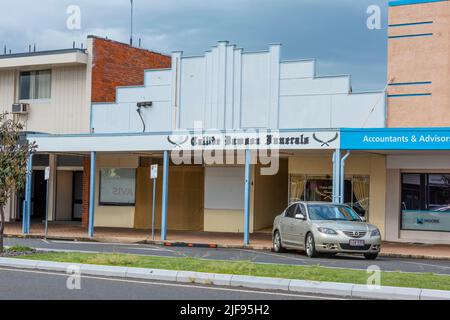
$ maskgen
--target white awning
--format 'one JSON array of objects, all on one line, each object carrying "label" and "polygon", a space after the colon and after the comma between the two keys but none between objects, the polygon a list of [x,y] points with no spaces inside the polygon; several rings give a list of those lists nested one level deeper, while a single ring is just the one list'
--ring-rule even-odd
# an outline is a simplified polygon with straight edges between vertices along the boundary
[{"label": "white awning", "polygon": [[242,150],[246,149],[257,150],[263,149],[298,150],[327,150],[340,148],[340,134],[338,130],[317,130],[267,131],[263,130],[255,131],[229,131],[183,132],[138,133],[128,134],[98,134],[64,135],[27,134],[27,140],[37,143],[37,152],[89,152],[93,151],[106,152],[127,152],[148,151],[181,150]]}]

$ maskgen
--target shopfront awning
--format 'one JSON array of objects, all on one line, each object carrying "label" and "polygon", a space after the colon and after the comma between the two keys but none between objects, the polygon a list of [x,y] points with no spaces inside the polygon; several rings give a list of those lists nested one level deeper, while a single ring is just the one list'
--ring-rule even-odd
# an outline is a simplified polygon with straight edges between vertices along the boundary
[{"label": "shopfront awning", "polygon": [[274,131],[262,130],[206,131],[202,132],[188,131],[148,133],[110,134],[51,135],[43,134],[27,134],[28,141],[37,143],[37,152],[123,152],[179,150],[258,150],[263,149],[272,150],[276,149],[289,150],[329,150],[338,149],[340,144],[340,135],[338,130],[321,130],[290,130]]}]

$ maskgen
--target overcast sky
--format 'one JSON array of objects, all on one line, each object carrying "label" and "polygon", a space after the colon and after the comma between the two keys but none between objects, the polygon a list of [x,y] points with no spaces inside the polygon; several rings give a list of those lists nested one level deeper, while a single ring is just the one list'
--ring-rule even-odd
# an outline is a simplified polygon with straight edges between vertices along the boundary
[{"label": "overcast sky", "polygon": [[[224,40],[250,51],[267,49],[269,43],[282,43],[282,59],[317,58],[319,75],[342,74],[352,74],[353,91],[374,91],[384,89],[386,78],[386,45],[387,5],[385,0],[135,0],[135,44],[140,36],[144,48],[167,53],[181,49],[186,55],[201,54],[218,41]],[[38,50],[69,48],[74,41],[86,44],[86,35],[91,34],[129,43],[130,27],[130,0],[1,0],[0,23],[0,48],[5,45],[14,52],[28,51],[28,45],[36,43]],[[378,5],[381,9],[382,30],[370,30],[365,26],[369,15],[365,12],[370,5]],[[65,24],[69,16],[66,12],[69,5],[78,5],[81,10],[81,30],[69,30]]]}]

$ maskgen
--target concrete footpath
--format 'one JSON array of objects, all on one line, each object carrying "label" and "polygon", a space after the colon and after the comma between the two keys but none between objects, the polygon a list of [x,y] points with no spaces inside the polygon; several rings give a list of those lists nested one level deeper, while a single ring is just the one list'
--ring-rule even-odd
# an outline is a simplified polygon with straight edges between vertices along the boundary
[{"label": "concrete footpath", "polygon": [[237,275],[204,273],[187,271],[179,271],[154,269],[108,266],[44,261],[7,258],[0,258],[0,267],[57,272],[66,272],[73,275],[74,270],[79,270],[82,275],[109,277],[116,277],[120,278],[174,282],[231,287],[239,287],[266,290],[276,290],[297,293],[326,295],[348,298],[404,300],[450,300],[450,291],[385,286],[375,287],[353,284],[288,279]]}]

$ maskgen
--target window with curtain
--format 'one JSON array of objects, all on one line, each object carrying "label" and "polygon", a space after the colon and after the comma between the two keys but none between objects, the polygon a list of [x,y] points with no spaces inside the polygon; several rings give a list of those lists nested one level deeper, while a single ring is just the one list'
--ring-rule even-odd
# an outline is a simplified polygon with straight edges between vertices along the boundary
[{"label": "window with curtain", "polygon": [[353,194],[351,206],[361,215],[368,219],[369,213],[369,193],[370,181],[369,177],[365,176],[352,176],[352,192]]},{"label": "window with curtain", "polygon": [[[332,202],[332,180],[330,176],[322,175],[312,176],[314,175],[290,175],[289,202],[291,203],[297,201],[317,201]],[[345,191],[344,194],[344,203],[350,206],[360,215],[368,218],[369,212],[369,192],[370,180],[368,176],[346,176],[344,184]]]},{"label": "window with curtain", "polygon": [[51,99],[51,70],[39,70],[37,71],[25,71],[20,73],[19,86],[19,100]]},{"label": "window with curtain", "polygon": [[306,176],[302,175],[291,175],[290,178],[290,190],[289,203],[290,203],[303,200],[304,198],[305,189],[307,181]]}]

